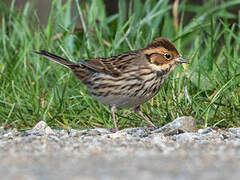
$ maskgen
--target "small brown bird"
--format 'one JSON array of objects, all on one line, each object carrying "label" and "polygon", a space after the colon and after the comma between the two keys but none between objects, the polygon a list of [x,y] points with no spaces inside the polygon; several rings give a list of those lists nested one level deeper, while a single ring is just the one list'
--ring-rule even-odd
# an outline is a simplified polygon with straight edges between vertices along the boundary
[{"label": "small brown bird", "polygon": [[188,60],[184,59],[177,50],[173,43],[169,40],[164,38],[157,38],[145,48],[120,54],[119,55],[107,58],[95,58],[82,61],[76,63],[43,50],[36,53],[44,56],[54,61],[67,67],[80,79],[82,83],[86,85],[90,93],[100,102],[111,107],[112,118],[114,123],[115,131],[118,131],[114,112],[115,108],[134,108],[134,111],[144,120],[152,126],[156,126],[140,111],[140,106],[157,94],[170,73],[174,70],[177,65],[183,63],[188,63]]}]

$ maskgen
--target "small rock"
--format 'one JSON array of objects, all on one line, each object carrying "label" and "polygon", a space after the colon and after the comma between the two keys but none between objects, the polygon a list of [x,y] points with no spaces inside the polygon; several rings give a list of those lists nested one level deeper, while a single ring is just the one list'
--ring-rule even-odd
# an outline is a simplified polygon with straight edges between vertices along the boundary
[{"label": "small rock", "polygon": [[95,128],[93,129],[88,129],[79,131],[73,130],[68,130],[69,134],[69,136],[73,136],[76,137],[84,135],[85,136],[98,136],[108,134],[112,133],[111,132],[109,129],[101,128]]},{"label": "small rock", "polygon": [[230,131],[226,131],[223,133],[222,134],[223,139],[232,139],[230,140],[239,139],[240,138],[240,134],[233,133]]},{"label": "small rock", "polygon": [[58,130],[54,129],[53,131],[55,135],[60,137],[61,136],[68,136],[69,135],[68,130]]},{"label": "small rock", "polygon": [[[124,138],[130,135],[131,134],[127,133],[128,129],[122,129],[124,130],[121,130],[114,133],[108,134],[108,137],[113,139]],[[129,128],[129,129],[133,129],[134,128]]]},{"label": "small rock", "polygon": [[35,131],[40,131],[44,130],[47,126],[46,122],[42,121],[39,122],[34,126],[32,130]]},{"label": "small rock", "polygon": [[228,130],[232,133],[236,134],[240,134],[240,128],[229,128]]},{"label": "small rock", "polygon": [[67,130],[67,131],[70,137],[79,137],[79,136],[87,134],[87,131],[89,130],[80,130],[71,129]]},{"label": "small rock", "polygon": [[50,134],[54,134],[54,132],[48,125],[45,129],[45,134],[49,135]]},{"label": "small rock", "polygon": [[173,137],[173,140],[175,140],[180,143],[188,143],[192,141],[193,139],[193,133],[184,133],[177,135]]},{"label": "small rock", "polygon": [[221,135],[222,140],[228,139],[229,138],[228,134],[224,133]]},{"label": "small rock", "polygon": [[214,131],[213,130],[213,129],[209,127],[208,127],[204,129],[200,129],[199,128],[198,133],[202,135],[204,134],[207,134]]},{"label": "small rock", "polygon": [[186,132],[195,132],[197,131],[197,127],[193,117],[183,116],[184,117],[180,117],[169,123],[164,126],[152,131],[152,133],[164,133],[164,135],[173,135]]},{"label": "small rock", "polygon": [[46,122],[42,121],[41,121],[37,123],[33,128],[34,129],[28,130],[22,133],[22,136],[27,136],[32,134],[37,135],[51,135],[49,134],[53,135],[55,134],[53,130],[48,126],[47,126]]},{"label": "small rock", "polygon": [[109,130],[111,129],[101,128],[95,128],[95,130],[99,131],[102,135],[105,134],[113,133]]},{"label": "small rock", "polygon": [[100,133],[99,131],[95,129],[92,129],[88,131],[87,134],[89,136],[97,136],[101,135],[101,131]]},{"label": "small rock", "polygon": [[19,135],[19,133],[16,128],[13,129],[4,134],[3,136],[9,138],[13,138]]},{"label": "small rock", "polygon": [[166,143],[168,140],[166,136],[165,137],[162,133],[158,133],[156,134],[152,134],[149,136],[151,140],[152,143],[157,144],[160,142],[164,143],[162,142]]},{"label": "small rock", "polygon": [[139,138],[147,137],[149,133],[148,132],[146,128],[142,127],[138,127],[136,128],[130,128],[126,129],[126,133],[132,136],[133,137],[141,137]]}]

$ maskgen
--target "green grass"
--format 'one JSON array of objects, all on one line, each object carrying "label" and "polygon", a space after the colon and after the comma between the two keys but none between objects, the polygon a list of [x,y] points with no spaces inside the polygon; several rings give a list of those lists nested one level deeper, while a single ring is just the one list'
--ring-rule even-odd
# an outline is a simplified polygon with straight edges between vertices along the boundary
[{"label": "green grass", "polygon": [[[47,60],[33,53],[33,50],[44,49],[76,61],[94,57],[106,57],[135,49],[143,48],[156,37],[166,37],[172,40],[185,58],[191,59],[191,64],[179,67],[171,75],[158,95],[143,105],[143,112],[157,125],[162,125],[180,116],[193,116],[200,126],[222,127],[223,128],[240,126],[240,10],[240,0],[220,0],[204,1],[203,5],[194,5],[192,1],[182,0],[177,7],[179,24],[174,26],[174,19],[172,13],[172,4],[168,1],[146,0],[144,4],[139,0],[134,0],[127,6],[126,1],[119,1],[119,13],[106,17],[105,7],[102,0],[94,1],[86,1],[78,5],[75,0],[70,0],[64,5],[61,0],[53,0],[49,19],[46,26],[41,25],[32,4],[27,3],[23,11],[16,11],[13,0],[10,8],[0,2],[0,84],[0,125],[17,127],[19,129],[29,129],[42,119],[54,128],[71,128],[82,129],[97,126],[109,128],[113,126],[109,108],[95,101],[87,91],[84,85],[65,68]],[[120,129],[128,127],[147,125],[129,109],[119,109],[117,118]],[[75,8],[70,8],[71,2]]]}]

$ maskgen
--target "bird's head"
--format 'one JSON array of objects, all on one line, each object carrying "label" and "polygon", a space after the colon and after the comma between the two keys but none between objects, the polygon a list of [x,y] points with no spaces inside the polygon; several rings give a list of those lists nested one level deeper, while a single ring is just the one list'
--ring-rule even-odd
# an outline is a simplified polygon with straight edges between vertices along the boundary
[{"label": "bird's head", "polygon": [[169,69],[171,72],[176,66],[176,65],[184,63],[189,63],[189,61],[183,58],[174,45],[171,41],[165,38],[157,38],[145,48],[143,49],[142,50],[147,59],[151,65],[155,70],[164,70]]}]

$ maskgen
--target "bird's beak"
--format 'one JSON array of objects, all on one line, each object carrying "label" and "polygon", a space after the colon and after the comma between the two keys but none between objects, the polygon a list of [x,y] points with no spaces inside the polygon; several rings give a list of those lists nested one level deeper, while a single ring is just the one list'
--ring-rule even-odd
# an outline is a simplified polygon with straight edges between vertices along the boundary
[{"label": "bird's beak", "polygon": [[180,56],[174,60],[179,63],[186,63],[190,64],[189,60],[185,59],[181,56]]}]

